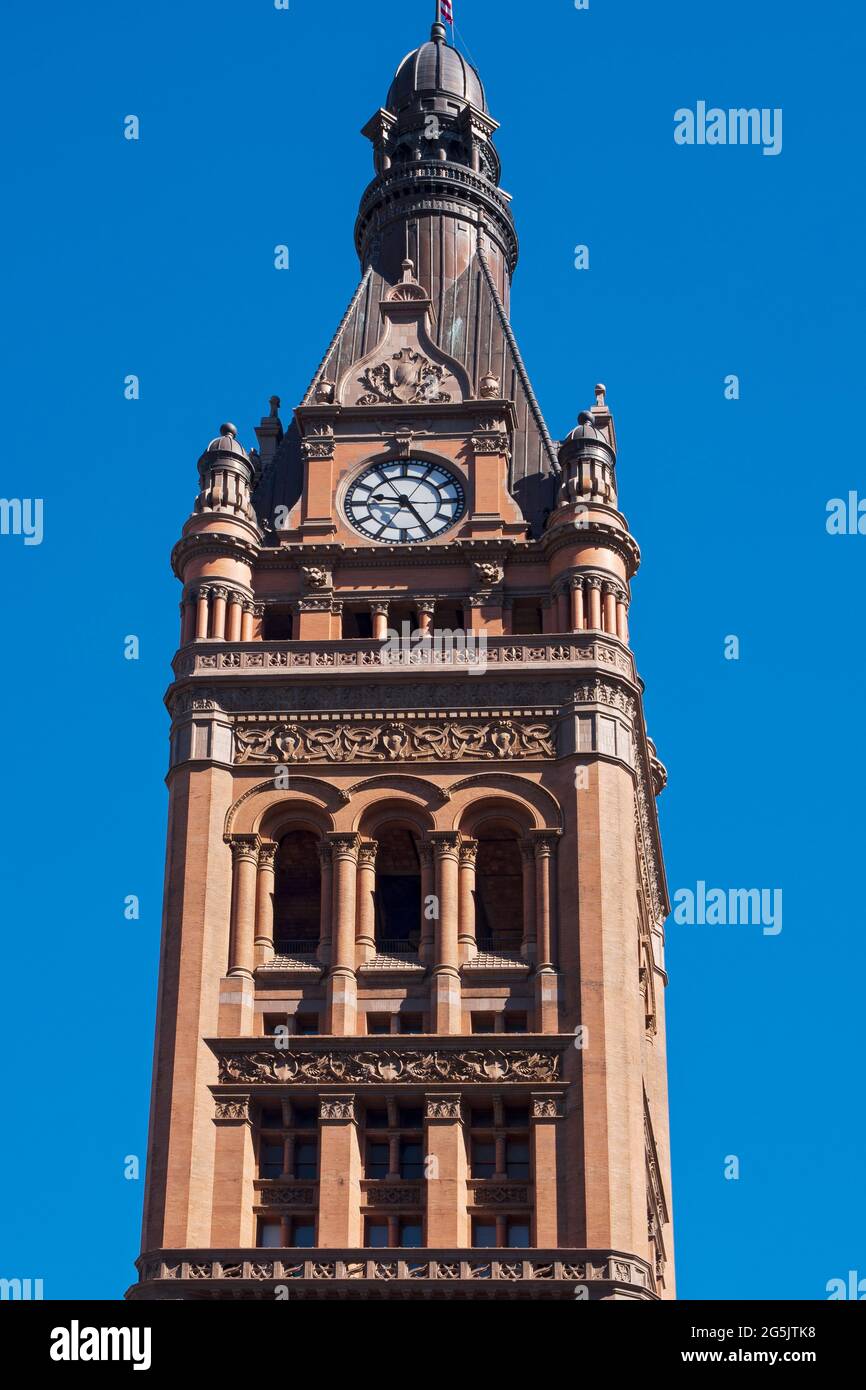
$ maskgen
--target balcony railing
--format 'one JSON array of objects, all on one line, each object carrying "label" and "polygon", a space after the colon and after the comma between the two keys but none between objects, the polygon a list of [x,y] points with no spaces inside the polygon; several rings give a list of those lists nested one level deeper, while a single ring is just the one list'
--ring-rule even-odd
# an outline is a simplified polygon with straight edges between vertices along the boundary
[{"label": "balcony railing", "polygon": [[611,1250],[561,1249],[327,1249],[186,1249],[157,1250],[141,1256],[137,1263],[141,1280],[127,1291],[127,1299],[275,1299],[275,1286],[291,1282],[291,1296],[307,1299],[371,1298],[480,1298],[574,1300],[578,1288],[591,1300],[617,1298],[651,1300],[659,1297],[650,1265],[640,1257]]}]

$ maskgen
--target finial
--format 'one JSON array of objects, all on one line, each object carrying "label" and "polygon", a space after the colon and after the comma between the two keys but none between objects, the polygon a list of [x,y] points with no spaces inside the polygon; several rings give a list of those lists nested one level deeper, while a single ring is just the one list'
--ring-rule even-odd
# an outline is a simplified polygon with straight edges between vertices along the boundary
[{"label": "finial", "polygon": [[220,436],[229,436],[232,438],[236,438],[237,434],[237,429],[235,425],[229,422],[230,423],[225,423],[220,426]]},{"label": "finial", "polygon": [[593,418],[590,412],[586,411],[581,411],[578,417],[578,424],[582,426],[590,425],[594,424]]},{"label": "finial", "polygon": [[436,17],[431,32],[431,41],[447,41],[447,34],[442,15],[442,0],[436,0]]},{"label": "finial", "polygon": [[601,407],[605,406],[606,386],[600,383],[595,386],[596,405]]},{"label": "finial", "polygon": [[414,261],[408,257],[402,261],[403,279],[404,283],[412,281],[414,278]]},{"label": "finial", "polygon": [[278,415],[281,401],[278,396],[275,395],[269,398],[270,412],[270,417],[275,419]]}]

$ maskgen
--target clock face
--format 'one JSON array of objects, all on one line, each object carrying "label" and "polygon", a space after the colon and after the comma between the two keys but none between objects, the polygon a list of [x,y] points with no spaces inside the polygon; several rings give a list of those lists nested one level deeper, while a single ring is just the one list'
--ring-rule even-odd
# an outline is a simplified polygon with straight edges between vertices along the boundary
[{"label": "clock face", "polygon": [[459,520],[465,512],[465,494],[462,484],[453,474],[441,466],[420,460],[400,459],[369,467],[350,487],[345,500],[346,514],[353,527],[370,539],[390,544],[411,544],[435,539]]}]

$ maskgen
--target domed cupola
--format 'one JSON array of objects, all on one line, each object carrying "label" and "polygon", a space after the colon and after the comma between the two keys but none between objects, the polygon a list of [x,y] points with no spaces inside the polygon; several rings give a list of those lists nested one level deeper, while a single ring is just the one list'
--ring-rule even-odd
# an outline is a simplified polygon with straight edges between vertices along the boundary
[{"label": "domed cupola", "polygon": [[236,427],[229,422],[220,426],[220,435],[211,441],[198,462],[200,490],[195,503],[195,513],[220,513],[242,518],[255,524],[256,518],[250,501],[257,474],[255,456],[251,458],[237,438]]},{"label": "domed cupola", "polygon": [[471,105],[487,115],[488,110],[484,88],[478,73],[455,48],[447,44],[445,26],[436,22],[433,27],[430,40],[408,55],[399,66],[386,100],[386,108],[398,116],[405,108],[424,98],[432,98],[435,104],[427,109],[438,109],[439,104],[447,107],[449,98]]},{"label": "domed cupola", "polygon": [[597,404],[594,411],[582,411],[578,418],[578,424],[567,436],[560,447],[559,456],[561,471],[559,501],[561,507],[592,500],[616,506],[616,453],[611,434],[605,425],[609,415],[604,405],[605,387],[600,385],[596,387]]}]

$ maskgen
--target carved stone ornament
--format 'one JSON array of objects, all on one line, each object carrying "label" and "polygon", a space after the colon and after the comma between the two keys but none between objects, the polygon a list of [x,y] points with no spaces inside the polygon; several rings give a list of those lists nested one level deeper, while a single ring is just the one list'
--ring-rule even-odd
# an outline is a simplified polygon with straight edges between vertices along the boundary
[{"label": "carved stone ornament", "polygon": [[431,1120],[460,1120],[462,1115],[461,1106],[461,1098],[458,1094],[439,1097],[430,1096],[426,1097],[426,1119]]},{"label": "carved stone ornament", "polygon": [[477,562],[472,565],[477,584],[487,588],[492,587],[502,582],[504,577],[504,569],[502,565],[488,562]]},{"label": "carved stone ornament", "polygon": [[419,404],[450,403],[452,395],[442,390],[442,381],[450,373],[444,364],[432,362],[422,354],[406,346],[392,355],[391,359],[365,369],[360,379],[366,390],[356,404],[363,406],[382,404]]},{"label": "carved stone ornament", "polygon": [[332,576],[328,569],[318,566],[302,567],[301,574],[306,588],[311,591],[322,591],[330,588],[332,584]]},{"label": "carved stone ornament", "polygon": [[564,1099],[556,1094],[549,1096],[533,1096],[532,1101],[532,1117],[538,1119],[562,1118],[564,1112]]},{"label": "carved stone ornament", "polygon": [[314,1187],[289,1186],[269,1186],[261,1189],[256,1195],[257,1204],[266,1207],[307,1207],[314,1206],[316,1194]]},{"label": "carved stone ornament", "polygon": [[320,1119],[328,1121],[354,1121],[355,1115],[354,1096],[337,1096],[333,1097],[322,1097],[320,1103]]},{"label": "carved stone ornament", "polygon": [[316,386],[314,394],[316,402],[320,404],[332,404],[335,398],[336,386],[334,382],[326,380],[320,380]]},{"label": "carved stone ornament", "polygon": [[451,721],[417,726],[407,723],[310,725],[291,723],[236,728],[236,763],[265,762],[291,763],[320,762],[377,762],[460,761],[551,758],[556,756],[554,728],[551,721],[500,718],[481,722]]},{"label": "carved stone ornament", "polygon": [[335,449],[335,442],[333,436],[322,435],[304,439],[302,443],[302,452],[308,460],[326,460],[333,457]]},{"label": "carved stone ornament", "polygon": [[249,1099],[245,1097],[228,1099],[220,1099],[216,1100],[215,1119],[223,1121],[246,1121],[250,1120],[249,1109]]},{"label": "carved stone ornament", "polygon": [[473,1184],[472,1203],[476,1206],[523,1206],[528,1205],[529,1199],[528,1187],[524,1186],[513,1186],[496,1183],[488,1185],[484,1183]]},{"label": "carved stone ornament", "polygon": [[501,383],[499,377],[490,371],[481,379],[479,396],[483,399],[498,399],[501,395]]},{"label": "carved stone ornament", "polygon": [[504,455],[509,455],[509,438],[507,432],[501,431],[493,433],[474,435],[471,440],[475,454]]},{"label": "carved stone ornament", "polygon": [[547,1082],[560,1080],[561,1060],[559,1051],[551,1048],[501,1049],[482,1050],[468,1049],[453,1051],[432,1049],[419,1051],[375,1050],[356,1051],[240,1052],[221,1054],[218,1059],[220,1084],[294,1084],[305,1085],[355,1083],[417,1084],[434,1082],[469,1083]]}]

